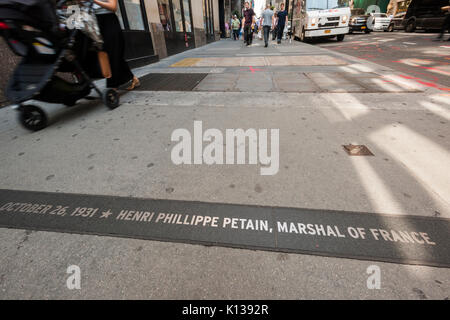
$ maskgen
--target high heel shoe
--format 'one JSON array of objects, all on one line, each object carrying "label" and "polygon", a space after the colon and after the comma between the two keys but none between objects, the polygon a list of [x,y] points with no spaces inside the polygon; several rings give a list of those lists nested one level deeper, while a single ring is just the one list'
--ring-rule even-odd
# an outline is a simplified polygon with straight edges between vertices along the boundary
[{"label": "high heel shoe", "polygon": [[134,75],[131,85],[126,89],[129,91],[131,91],[140,86],[140,82],[138,78],[135,76]]}]

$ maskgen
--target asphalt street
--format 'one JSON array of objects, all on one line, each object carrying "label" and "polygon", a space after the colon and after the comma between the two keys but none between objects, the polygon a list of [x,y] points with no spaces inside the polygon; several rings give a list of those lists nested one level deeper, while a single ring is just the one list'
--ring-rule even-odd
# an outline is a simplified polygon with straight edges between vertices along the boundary
[{"label": "asphalt street", "polygon": [[[357,32],[347,35],[344,42],[337,42],[334,40],[324,40],[314,42],[315,45],[334,51],[339,52],[395,69],[410,76],[411,79],[427,86],[438,88],[443,91],[450,91],[450,41],[434,41],[438,34],[418,31],[414,33],[406,33],[403,31],[395,31],[393,32],[373,32],[369,34]],[[450,35],[448,34],[442,39],[447,40]]]}]

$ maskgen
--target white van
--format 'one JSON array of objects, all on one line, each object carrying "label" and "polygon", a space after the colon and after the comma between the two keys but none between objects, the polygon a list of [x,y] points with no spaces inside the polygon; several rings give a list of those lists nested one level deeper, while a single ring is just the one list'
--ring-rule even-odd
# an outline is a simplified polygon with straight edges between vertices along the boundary
[{"label": "white van", "polygon": [[292,28],[293,35],[302,41],[306,41],[311,38],[320,37],[331,37],[336,36],[339,42],[340,41],[344,40],[345,35],[349,33],[349,20],[351,13],[349,6],[349,0],[294,0],[293,3]]}]

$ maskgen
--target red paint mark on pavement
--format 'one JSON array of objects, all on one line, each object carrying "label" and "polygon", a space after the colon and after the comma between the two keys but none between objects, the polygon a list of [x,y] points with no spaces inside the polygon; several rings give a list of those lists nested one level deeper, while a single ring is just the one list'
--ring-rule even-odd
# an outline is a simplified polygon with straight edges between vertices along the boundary
[{"label": "red paint mark on pavement", "polygon": [[439,69],[433,67],[421,66],[417,66],[417,67],[428,70],[436,71],[440,73],[444,73],[445,74],[450,75],[450,73],[443,70],[439,70]]},{"label": "red paint mark on pavement", "polygon": [[432,87],[443,91],[450,91],[450,88],[444,88],[440,87],[436,84],[435,83],[431,83],[419,80],[416,80],[417,82],[422,84],[428,87]]},{"label": "red paint mark on pavement", "polygon": [[369,54],[365,54],[358,57],[361,59],[365,59],[364,60],[370,59],[374,59],[377,58],[373,55]]},{"label": "red paint mark on pavement", "polygon": [[239,70],[244,71],[248,70],[252,73],[255,73],[255,71],[262,71],[262,69],[254,68],[251,66],[247,67],[250,69],[241,69]]},{"label": "red paint mark on pavement", "polygon": [[405,79],[418,79],[420,78],[405,75],[398,75],[401,77]]},{"label": "red paint mark on pavement", "polygon": [[450,88],[440,87],[438,84],[421,80],[419,78],[411,76],[403,75],[399,75],[399,77],[410,80],[415,80],[416,82],[421,84],[427,87],[435,88],[444,91],[450,91]]},{"label": "red paint mark on pavement", "polygon": [[[426,78],[427,78],[433,82],[438,82],[438,78],[433,75],[428,74],[421,72],[419,72],[413,69],[405,68],[401,68],[400,71],[407,73],[413,73],[413,74],[422,76]],[[415,78],[418,79],[420,78]]]},{"label": "red paint mark on pavement", "polygon": [[415,80],[419,83],[424,85],[428,87],[438,88],[438,85],[434,83],[427,82],[420,80]]}]

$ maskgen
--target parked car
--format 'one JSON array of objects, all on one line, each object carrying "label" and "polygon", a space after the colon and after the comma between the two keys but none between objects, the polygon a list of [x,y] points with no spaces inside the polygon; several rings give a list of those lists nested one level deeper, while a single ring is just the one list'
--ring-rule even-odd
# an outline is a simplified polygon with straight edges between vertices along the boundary
[{"label": "parked car", "polygon": [[369,15],[365,13],[365,10],[360,8],[356,8],[351,10],[351,16],[349,22],[349,33],[351,33],[355,31],[363,31],[366,33],[370,33],[372,30],[367,27],[367,20],[369,17]]},{"label": "parked car", "polygon": [[449,0],[413,0],[410,4],[406,13],[405,17],[403,21],[403,26],[406,32],[413,32],[417,29],[420,29],[428,31],[441,29],[443,23],[445,19],[445,12],[441,10],[441,8],[449,5]]},{"label": "parked car", "polygon": [[388,28],[390,24],[391,20],[386,14],[387,13],[371,13],[367,21],[368,27],[372,29],[374,31],[387,31]]},{"label": "parked car", "polygon": [[404,26],[403,21],[406,14],[406,12],[403,12],[396,15],[392,19],[388,28],[387,31],[392,32],[395,30],[400,30],[404,29]]}]

